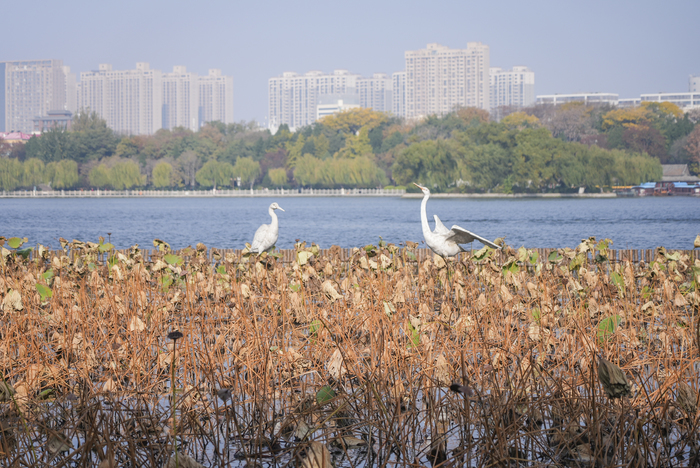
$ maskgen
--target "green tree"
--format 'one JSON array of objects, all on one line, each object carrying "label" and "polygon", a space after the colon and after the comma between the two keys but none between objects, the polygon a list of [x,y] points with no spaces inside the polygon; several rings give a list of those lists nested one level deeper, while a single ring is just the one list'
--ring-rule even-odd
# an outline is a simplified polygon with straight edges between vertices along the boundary
[{"label": "green tree", "polygon": [[66,189],[74,187],[79,182],[78,167],[76,162],[71,160],[63,159],[64,160],[50,162],[46,167],[46,177],[53,189]]},{"label": "green tree", "polygon": [[315,137],[315,151],[314,155],[319,159],[325,159],[331,156],[329,149],[330,149],[330,143],[328,139],[325,134],[321,133],[321,134]]},{"label": "green tree", "polygon": [[0,157],[0,189],[4,191],[11,191],[16,189],[22,183],[23,173],[24,173],[22,163],[16,159]]},{"label": "green tree", "polygon": [[74,153],[73,144],[67,132],[59,128],[53,128],[39,135],[33,136],[25,145],[27,158],[36,158],[41,160],[45,163],[66,159],[70,159]]},{"label": "green tree", "polygon": [[700,123],[695,126],[693,131],[688,135],[686,142],[685,149],[689,155],[689,169],[696,173],[700,173]]},{"label": "green tree", "polygon": [[110,170],[110,178],[112,187],[116,190],[128,190],[135,186],[139,186],[144,185],[144,178],[141,174],[139,165],[135,162],[130,160],[124,160],[116,163]]},{"label": "green tree", "polygon": [[316,184],[318,180],[317,171],[321,165],[321,161],[310,154],[306,154],[298,160],[294,169],[294,178],[300,186],[312,186]]},{"label": "green tree", "polygon": [[563,151],[561,156],[556,162],[556,172],[559,182],[567,188],[585,187],[586,183],[586,169],[588,162],[588,148],[580,144],[570,144],[566,146],[566,151]]},{"label": "green tree", "polygon": [[170,187],[173,173],[173,169],[172,165],[166,162],[159,162],[154,168],[152,174],[152,182],[154,187],[159,188],[163,188]]},{"label": "green tree", "polygon": [[411,145],[400,152],[392,168],[392,177],[397,184],[406,185],[416,182],[421,183],[432,189],[444,190],[449,186],[455,183],[458,177],[457,170],[459,163],[459,159],[463,158],[462,149],[454,140],[426,140]]},{"label": "green tree", "polygon": [[39,158],[29,158],[23,164],[23,180],[22,184],[27,187],[31,187],[45,183],[45,165]]},{"label": "green tree", "polygon": [[367,127],[363,127],[357,136],[351,135],[346,138],[345,146],[334,156],[340,158],[354,158],[373,154],[373,152],[368,133]]},{"label": "green tree", "polygon": [[617,185],[636,185],[644,182],[658,180],[662,177],[662,168],[658,159],[649,156],[645,154],[633,153],[617,150],[609,151],[614,159],[614,166],[607,169],[614,175]]},{"label": "green tree", "polygon": [[[468,148],[466,157],[465,166],[461,173],[465,176],[469,176],[468,180],[473,188],[488,191],[492,190],[500,186],[503,187],[507,185],[513,172],[514,161],[511,155],[507,150],[496,144],[491,143],[483,145],[476,145]],[[505,188],[504,193],[510,190]]]},{"label": "green tree", "polygon": [[538,191],[557,184],[556,179],[556,160],[562,152],[562,147],[566,144],[559,140],[553,138],[548,129],[541,128],[526,128],[517,133],[515,137],[515,146],[509,150],[514,163],[511,182],[524,190]]},{"label": "green tree", "polygon": [[251,158],[244,158],[246,157],[238,159],[233,167],[233,175],[236,177],[240,177],[242,185],[243,184],[249,183],[252,190],[255,181],[260,174],[260,164]]},{"label": "green tree", "polygon": [[288,167],[294,168],[297,162],[303,155],[302,151],[306,141],[304,135],[298,134],[296,141],[289,140],[286,146],[288,151],[287,162]]},{"label": "green tree", "polygon": [[234,168],[229,162],[221,162],[214,160],[210,160],[205,163],[197,173],[196,176],[197,183],[201,186],[206,188],[213,187],[230,186],[232,177],[234,176]]},{"label": "green tree", "polygon": [[[115,154],[116,156],[126,158],[134,158],[140,156],[143,150],[138,146],[136,139],[131,137],[123,137],[119,142],[116,147]],[[153,156],[149,154],[148,156]]]},{"label": "green tree", "polygon": [[268,171],[268,175],[273,185],[279,187],[284,186],[287,182],[287,171],[283,168],[273,168]]},{"label": "green tree", "polygon": [[104,163],[100,163],[100,164],[92,168],[89,173],[88,178],[89,181],[92,186],[98,188],[105,188],[111,185],[111,175],[110,170]]},{"label": "green tree", "polygon": [[615,156],[609,151],[592,145],[589,149],[590,157],[587,169],[587,186],[596,188],[602,193],[605,187],[609,187],[613,185],[614,178]]},{"label": "green tree", "polygon": [[96,112],[88,109],[83,109],[78,112],[74,116],[69,134],[72,141],[72,150],[71,159],[81,163],[91,160],[98,160],[113,155],[116,151],[119,140],[114,133],[107,125],[106,121],[99,116]]},{"label": "green tree", "polygon": [[384,171],[379,168],[373,160],[368,157],[362,156],[348,162],[351,166],[351,171],[353,178],[354,185],[361,187],[374,187],[387,185],[388,180]]}]

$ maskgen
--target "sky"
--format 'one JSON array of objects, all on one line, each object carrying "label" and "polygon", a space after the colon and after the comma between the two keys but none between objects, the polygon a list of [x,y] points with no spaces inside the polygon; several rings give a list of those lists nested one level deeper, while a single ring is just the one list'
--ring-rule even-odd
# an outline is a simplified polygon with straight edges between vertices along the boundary
[{"label": "sky", "polygon": [[24,0],[0,25],[0,61],[47,59],[60,59],[76,73],[97,69],[100,63],[111,63],[115,70],[135,68],[136,62],[148,62],[152,68],[170,72],[178,64],[204,76],[213,67],[234,78],[234,120],[267,122],[267,80],[288,70],[303,73],[312,70],[346,69],[367,77],[376,72],[392,73],[404,69],[404,51],[421,49],[434,42],[453,48],[466,48],[467,42],[479,41],[490,47],[490,65],[508,69],[515,65],[525,65],[535,72],[535,93],[611,92],[625,98],[656,92],[687,92],[689,75],[700,75],[700,0],[608,0],[604,1],[536,0],[447,1],[379,0],[356,0],[352,2],[306,0],[286,1],[200,0],[196,2],[149,0],[92,1],[80,0]]}]

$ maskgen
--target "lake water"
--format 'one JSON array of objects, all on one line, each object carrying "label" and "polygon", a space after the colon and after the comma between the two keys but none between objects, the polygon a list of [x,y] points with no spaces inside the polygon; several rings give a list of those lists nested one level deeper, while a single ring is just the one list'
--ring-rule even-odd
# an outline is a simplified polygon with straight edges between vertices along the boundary
[{"label": "lake water", "polygon": [[[243,248],[245,242],[250,242],[259,224],[271,222],[266,209],[272,201],[277,201],[286,212],[278,211],[280,223],[279,249],[292,248],[296,239],[315,242],[325,249],[333,245],[352,247],[376,244],[381,236],[388,242],[422,241],[420,221],[420,199],[409,199],[378,197],[309,197],[287,198],[208,198],[0,199],[0,235],[28,237],[30,246],[39,243],[54,248],[59,248],[58,237],[97,242],[99,236],[109,237],[118,249],[138,244],[144,248],[152,248],[154,238],[163,239],[176,249],[202,242],[212,248]],[[660,246],[673,249],[692,249],[694,237],[700,233],[700,199],[691,197],[650,197],[646,198],[587,199],[432,199],[428,203],[428,216],[433,229],[432,215],[437,214],[446,226],[458,225],[489,239],[505,236],[508,244],[517,247],[575,247],[583,237],[610,238],[614,241],[613,248],[648,249]],[[474,249],[482,245],[474,242]]]}]

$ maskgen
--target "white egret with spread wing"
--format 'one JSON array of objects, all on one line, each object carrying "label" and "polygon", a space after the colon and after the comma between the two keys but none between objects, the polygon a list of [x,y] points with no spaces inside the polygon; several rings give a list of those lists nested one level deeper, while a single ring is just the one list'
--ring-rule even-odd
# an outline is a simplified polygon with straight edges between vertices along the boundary
[{"label": "white egret with spread wing", "polygon": [[428,222],[426,211],[427,202],[430,196],[430,190],[426,187],[413,183],[421,189],[424,195],[421,205],[421,219],[422,229],[426,244],[430,247],[432,251],[444,258],[453,257],[465,250],[460,244],[465,244],[477,240],[485,245],[497,249],[501,248],[498,245],[461,227],[454,225],[448,230],[445,225],[441,222],[437,215],[434,215],[435,223],[435,230],[431,231]]},{"label": "white egret with spread wing", "polygon": [[270,205],[268,212],[272,219],[271,224],[264,224],[259,227],[256,232],[251,247],[251,252],[260,254],[273,248],[278,238],[279,232],[278,218],[275,212],[278,209],[284,211],[276,202]]}]

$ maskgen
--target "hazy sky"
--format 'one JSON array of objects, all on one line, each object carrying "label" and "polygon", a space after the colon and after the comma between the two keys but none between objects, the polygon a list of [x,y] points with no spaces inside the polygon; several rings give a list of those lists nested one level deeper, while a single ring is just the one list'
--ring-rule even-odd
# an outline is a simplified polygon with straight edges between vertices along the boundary
[{"label": "hazy sky", "polygon": [[490,46],[490,66],[526,65],[536,73],[535,94],[582,92],[615,92],[622,97],[636,97],[645,92],[687,92],[689,74],[700,74],[700,0],[608,0],[604,1],[534,0],[466,1],[356,0],[351,2],[311,1],[200,0],[196,2],[135,0],[104,1],[64,0],[59,2],[26,0],[15,5],[0,27],[0,61],[34,59],[62,59],[76,74],[96,68],[101,63],[111,63],[115,69],[134,69],[136,62],[149,62],[152,67],[169,73],[174,65],[185,65],[189,71],[206,74],[209,68],[217,68],[234,77],[234,120],[267,120],[267,80],[288,70],[303,73],[310,70],[329,72],[339,67],[367,76],[375,72],[393,73],[404,69],[404,51],[420,49],[433,41],[452,48],[464,48],[469,41],[480,41]]}]

